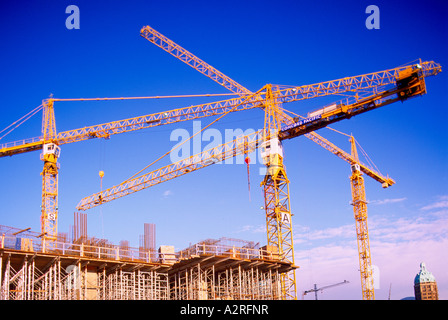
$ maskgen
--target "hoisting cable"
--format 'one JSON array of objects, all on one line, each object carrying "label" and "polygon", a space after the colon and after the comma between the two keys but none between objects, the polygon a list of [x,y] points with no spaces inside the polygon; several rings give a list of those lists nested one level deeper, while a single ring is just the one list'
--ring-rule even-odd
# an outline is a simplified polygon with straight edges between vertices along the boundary
[{"label": "hoisting cable", "polygon": [[13,128],[0,137],[0,140],[10,133],[19,126],[29,119],[38,112],[42,109],[43,105],[40,105],[23,116],[19,119],[12,123],[8,126],[0,131],[0,134],[8,129],[13,126],[15,126]]},{"label": "hoisting cable", "polygon": [[99,101],[122,100],[130,100],[153,99],[176,98],[180,98],[203,97],[207,97],[224,96],[237,95],[234,93],[224,93],[220,94],[201,94],[179,95],[156,96],[127,97],[115,97],[107,98],[109,97],[97,98],[52,98],[53,101]]}]

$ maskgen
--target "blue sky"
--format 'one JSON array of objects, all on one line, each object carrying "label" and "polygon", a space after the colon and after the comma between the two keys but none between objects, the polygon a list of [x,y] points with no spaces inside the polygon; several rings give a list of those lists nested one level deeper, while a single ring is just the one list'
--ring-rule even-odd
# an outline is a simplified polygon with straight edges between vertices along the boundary
[{"label": "blue sky", "polygon": [[[392,68],[418,58],[437,61],[445,68],[448,61],[448,4],[444,1],[331,1],[309,2],[281,1],[162,1],[17,1],[0,3],[2,49],[0,53],[0,126],[1,130],[37,106],[51,94],[58,98],[138,96],[182,94],[227,93],[225,89],[139,36],[142,25],[151,26],[252,91],[268,83],[291,85],[308,84]],[[448,200],[446,107],[448,103],[448,77],[444,70],[439,76],[427,78],[427,95],[402,103],[394,104],[333,125],[334,129],[353,134],[381,171],[395,179],[397,184],[384,191],[379,184],[367,177],[366,182],[373,263],[381,269],[381,288],[376,293],[377,299],[387,299],[390,283],[392,300],[413,295],[412,282],[422,260],[438,281],[441,298],[448,299],[447,250]],[[173,245],[178,249],[208,238],[230,237],[266,243],[262,192],[258,172],[261,164],[251,164],[251,196],[249,201],[246,165],[216,165],[88,211],[89,235],[110,239],[114,244],[125,239],[136,247],[145,222],[156,223],[157,245]],[[348,164],[304,137],[284,142],[285,163],[289,178],[296,255],[298,290],[349,280],[349,284],[325,291],[319,299],[361,299],[358,264]],[[100,190],[98,171],[105,171],[104,187],[120,183],[176,145],[169,138],[174,129],[194,130],[192,121],[179,124],[115,136],[110,139],[73,143],[62,147],[59,181],[59,231],[66,232],[73,223],[73,212],[80,199]],[[1,224],[40,231],[41,175],[42,165],[37,152],[1,159],[0,172]],[[105,102],[60,102],[55,105],[57,130],[62,131],[220,99],[182,99]],[[263,115],[259,109],[227,115],[213,127],[223,132],[227,129],[260,129],[263,125]],[[41,117],[40,113],[0,141],[7,142],[41,135]],[[80,8],[80,30],[67,30],[65,8],[73,3]],[[380,30],[367,30],[365,8],[372,3],[380,8]],[[285,104],[285,108],[303,115],[325,103],[325,99]],[[349,139],[323,128],[319,133],[345,150],[350,151]],[[201,119],[202,128],[214,119]]]}]

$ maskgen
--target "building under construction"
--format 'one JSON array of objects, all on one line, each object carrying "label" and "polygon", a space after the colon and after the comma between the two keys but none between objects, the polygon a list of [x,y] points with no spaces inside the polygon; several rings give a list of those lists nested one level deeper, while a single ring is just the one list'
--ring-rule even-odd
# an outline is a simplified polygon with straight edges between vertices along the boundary
[{"label": "building under construction", "polygon": [[281,279],[287,273],[293,271],[296,267],[289,263],[280,261],[278,255],[270,246],[261,247],[253,242],[224,238],[217,240],[209,239],[193,245],[179,252],[175,252],[173,246],[160,246],[157,251],[143,247],[130,248],[125,240],[118,245],[113,245],[102,239],[89,238],[83,235],[73,241],[61,235],[51,248],[47,248],[38,233],[0,225],[1,238],[0,249],[0,300],[7,300],[214,300],[218,299],[241,300],[268,300],[285,298]]}]

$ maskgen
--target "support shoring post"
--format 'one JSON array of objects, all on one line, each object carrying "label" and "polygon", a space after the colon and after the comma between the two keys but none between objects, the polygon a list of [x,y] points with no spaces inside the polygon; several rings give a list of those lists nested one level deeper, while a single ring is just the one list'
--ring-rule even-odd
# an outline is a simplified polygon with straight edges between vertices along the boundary
[{"label": "support shoring post", "polygon": [[103,289],[103,300],[107,299],[106,298],[106,288],[107,290],[106,282],[107,278],[106,280],[106,272],[105,267],[104,267],[102,272],[103,276],[102,291]]},{"label": "support shoring post", "polygon": [[188,298],[189,300],[193,300],[193,296],[192,292],[193,288],[192,288],[193,286],[191,280],[192,282],[192,271],[191,269],[189,273],[187,271],[188,276],[189,275],[189,279],[187,276],[187,282],[189,287]]},{"label": "support shoring post", "polygon": [[151,290],[149,293],[149,298],[152,300],[157,300],[159,296],[162,289],[159,284],[158,281],[158,276],[157,274],[153,269],[150,274],[150,278],[151,284],[150,286]]},{"label": "support shoring post", "polygon": [[136,294],[136,290],[137,288],[136,283],[137,279],[135,269],[133,273],[132,271],[133,286],[132,287],[132,300],[135,300],[137,296]]},{"label": "support shoring post", "polygon": [[273,300],[274,298],[273,282],[272,275],[272,271],[270,268],[269,273],[269,292],[271,296],[272,294]]},{"label": "support shoring post", "polygon": [[179,300],[178,293],[178,282],[177,277],[178,279],[178,273],[175,273],[174,276],[174,298],[175,300]]},{"label": "support shoring post", "polygon": [[106,277],[106,281],[105,285],[106,289],[105,295],[106,293],[106,300],[111,300],[112,298],[112,284],[113,274],[114,273],[110,274]]},{"label": "support shoring post", "polygon": [[226,299],[229,299],[230,297],[230,280],[229,282],[230,270],[226,268],[224,280],[225,288],[225,295]]},{"label": "support shoring post", "polygon": [[195,279],[195,275],[197,279],[197,273],[195,273],[195,271],[194,267],[192,267],[190,273],[190,282],[192,298],[193,300],[197,300],[197,282],[196,284],[194,277]]},{"label": "support shoring post", "polygon": [[218,273],[217,283],[218,287],[217,294],[221,300],[224,295],[223,289],[224,285],[221,279],[221,277],[222,273]]},{"label": "support shoring post", "polygon": [[154,290],[154,288],[151,284],[151,277],[152,271],[146,272],[140,271],[140,269],[138,270],[139,286],[140,290],[139,291],[139,299],[142,300],[151,300],[151,295]]},{"label": "support shoring post", "polygon": [[116,268],[113,273],[109,276],[110,280],[110,300],[114,300],[118,299],[117,282],[117,277],[118,271]]},{"label": "support shoring post", "polygon": [[31,276],[32,274],[31,280],[32,278],[31,287],[32,290],[31,295],[31,300],[34,300],[39,295],[35,294],[35,290],[37,287],[36,270],[35,261],[33,258],[33,260],[30,267],[31,269]]},{"label": "support shoring post", "polygon": [[247,300],[247,295],[249,291],[247,280],[247,271],[241,268],[241,299],[245,300],[246,298]]},{"label": "support shoring post", "polygon": [[256,289],[257,299],[260,300],[262,299],[260,289],[261,291],[261,284],[263,283],[260,278],[259,271],[258,267],[256,267],[256,273],[255,275],[257,283]]},{"label": "support shoring post", "polygon": [[27,289],[26,294],[26,298],[27,300],[31,300],[31,296],[33,291],[33,287],[32,285],[33,281],[32,268],[32,262],[27,264],[27,281],[26,285]]},{"label": "support shoring post", "polygon": [[220,288],[221,290],[220,274],[218,272],[217,277],[216,285],[217,284],[215,293],[216,295],[215,294],[215,299],[220,298],[221,298],[221,292]]},{"label": "support shoring post", "polygon": [[53,297],[53,286],[52,271],[51,273],[52,269],[53,266],[50,266],[50,267],[46,274],[47,275],[48,283],[48,298],[50,301]]},{"label": "support shoring post", "polygon": [[231,278],[230,269],[226,269],[225,274],[225,280],[224,278],[225,286],[225,291],[226,299],[230,299],[231,292],[230,292]]},{"label": "support shoring post", "polygon": [[61,278],[61,266],[60,259],[58,259],[57,270],[57,282],[58,288],[57,292],[58,296],[57,299],[60,300],[61,300],[61,296],[62,294],[61,289],[62,291]]},{"label": "support shoring post", "polygon": [[163,293],[163,298],[160,299],[163,300],[172,300],[171,292],[172,292],[170,279],[168,275],[168,273],[155,273],[157,277],[157,278],[161,283],[162,287],[161,292],[162,295]]},{"label": "support shoring post", "polygon": [[27,300],[31,300],[32,299],[33,291],[34,291],[33,288],[34,277],[33,272],[33,264],[34,260],[30,262],[32,263],[28,263],[27,269],[28,269],[27,275],[28,274],[27,280],[28,278],[27,289],[27,293],[26,298]]},{"label": "support shoring post", "polygon": [[28,295],[29,291],[29,287],[28,283],[29,279],[28,270],[28,262],[25,257],[25,260],[23,268],[24,277],[23,282],[23,290],[21,299],[26,300],[30,299],[29,298]]},{"label": "support shoring post", "polygon": [[120,300],[123,300],[123,284],[122,269],[120,268],[118,279],[119,279],[119,292]]},{"label": "support shoring post", "polygon": [[83,300],[83,274],[80,260],[78,263],[78,274],[76,287],[77,295],[77,300]]},{"label": "support shoring post", "polygon": [[233,299],[233,281],[232,268],[228,268],[228,274],[226,270],[227,279],[226,279],[228,291],[227,296],[228,294],[228,299]]},{"label": "support shoring post", "polygon": [[189,294],[188,277],[188,271],[186,270],[184,271],[185,277],[184,276],[185,281],[184,279],[185,284],[183,285],[185,293],[184,294],[186,300],[189,300]]},{"label": "support shoring post", "polygon": [[119,270],[117,270],[116,281],[116,299],[118,299],[122,300],[122,292],[121,273],[121,269]]},{"label": "support shoring post", "polygon": [[3,299],[5,300],[9,300],[10,296],[9,297],[9,292],[10,274],[11,270],[10,261],[10,254],[7,259],[7,261],[5,269],[5,275],[4,277],[2,289],[3,293]]},{"label": "support shoring post", "polygon": [[222,278],[223,273],[222,272],[218,272],[220,273],[217,273],[217,295],[219,299],[221,299],[225,298],[225,283],[223,279]]},{"label": "support shoring post", "polygon": [[152,289],[150,293],[150,298],[153,299],[157,299],[158,290],[159,290],[157,282],[156,275],[155,271],[151,271],[150,278],[151,287]]},{"label": "support shoring post", "polygon": [[205,269],[204,272],[202,271],[199,263],[198,262],[197,269],[197,275],[196,279],[197,287],[196,299],[198,300],[202,300],[203,296],[203,277],[205,281]]},{"label": "support shoring post", "polygon": [[230,293],[231,295],[230,288],[231,281],[230,276],[230,270],[228,269],[226,269],[225,280],[224,278],[225,284],[225,291],[226,289],[225,296],[226,294],[226,299],[230,299]]},{"label": "support shoring post", "polygon": [[82,292],[83,296],[83,300],[87,300],[87,265],[85,265],[82,272],[83,282],[82,280],[83,287],[84,285]]},{"label": "support shoring post", "polygon": [[114,273],[112,275],[110,285],[111,283],[111,300],[114,300],[118,299],[118,287],[117,289],[118,281],[118,269],[115,269]]},{"label": "support shoring post", "polygon": [[30,264],[26,259],[24,267],[25,276],[24,283],[24,290],[23,299],[25,300],[29,300],[30,298],[30,277],[29,268]]},{"label": "support shoring post", "polygon": [[48,295],[47,297],[48,292],[47,283],[47,275],[45,272],[41,278],[41,292],[40,296],[41,300],[49,300]]},{"label": "support shoring post", "polygon": [[140,269],[136,271],[137,290],[137,298],[138,300],[142,300],[141,287],[141,276]]},{"label": "support shoring post", "polygon": [[282,297],[282,291],[281,280],[279,276],[277,269],[274,273],[275,292],[276,299],[281,299]]},{"label": "support shoring post", "polygon": [[211,293],[214,301],[216,299],[215,284],[215,267],[216,266],[212,265],[212,291]]},{"label": "support shoring post", "polygon": [[150,271],[147,273],[141,272],[141,277],[142,283],[141,281],[143,295],[142,299],[145,300],[151,300],[153,299],[152,295],[155,294],[155,290],[156,288],[152,285],[151,280],[152,275],[155,271]]},{"label": "support shoring post", "polygon": [[157,272],[153,271],[152,272],[153,276],[156,282],[156,286],[152,287],[152,289],[151,289],[154,295],[154,299],[158,300],[162,300],[163,297],[165,293],[164,288],[165,287],[162,279],[158,274]]},{"label": "support shoring post", "polygon": [[254,300],[258,298],[257,293],[256,295],[257,288],[255,286],[254,276],[254,272],[253,267],[251,267],[250,272],[250,281],[251,295],[251,299]]},{"label": "support shoring post", "polygon": [[229,295],[230,293],[229,298],[231,299],[235,299],[234,285],[234,281],[233,268],[230,267],[229,270]]},{"label": "support shoring post", "polygon": [[243,299],[242,296],[242,288],[243,286],[241,276],[242,276],[241,273],[241,265],[238,265],[238,279],[239,295],[239,299]]},{"label": "support shoring post", "polygon": [[202,269],[201,271],[200,266],[198,263],[197,269],[197,273],[195,282],[196,284],[197,289],[196,290],[196,300],[200,300],[201,298],[200,294],[201,292],[202,278]]},{"label": "support shoring post", "polygon": [[57,300],[57,265],[56,261],[55,261],[50,270],[51,274],[52,288],[52,298],[53,300]]},{"label": "support shoring post", "polygon": [[151,300],[157,300],[158,290],[157,286],[154,284],[152,279],[155,278],[156,272],[153,270],[147,274],[147,278],[148,277],[144,284],[146,289],[146,287],[149,287],[150,289],[149,291],[145,291],[146,299]]},{"label": "support shoring post", "polygon": [[55,262],[51,268],[52,288],[53,286],[53,295],[52,299],[55,300],[57,300],[57,263]]},{"label": "support shoring post", "polygon": [[149,286],[151,289],[148,294],[149,294],[148,299],[152,300],[156,300],[157,298],[159,288],[157,287],[156,278],[156,273],[153,269],[148,275],[149,279],[148,278],[149,284]]},{"label": "support shoring post", "polygon": [[26,293],[27,269],[27,264],[26,257],[24,263],[25,264],[23,264],[20,277],[19,276],[17,288],[19,290],[19,294],[17,296],[18,300],[25,300],[26,298]]}]

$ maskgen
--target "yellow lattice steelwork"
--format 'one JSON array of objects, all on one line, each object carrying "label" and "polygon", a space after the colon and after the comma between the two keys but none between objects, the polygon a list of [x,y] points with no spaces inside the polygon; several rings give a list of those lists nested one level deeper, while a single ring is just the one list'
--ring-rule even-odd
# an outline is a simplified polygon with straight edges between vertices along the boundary
[{"label": "yellow lattice steelwork", "polygon": [[[140,32],[141,36],[234,93],[239,97],[189,107],[179,108],[137,117],[57,133],[54,114],[54,101],[153,99],[157,97],[96,98],[92,99],[48,99],[43,102],[42,136],[0,145],[0,157],[13,155],[41,149],[44,162],[42,192],[42,211],[41,218],[43,239],[50,243],[56,240],[58,211],[58,159],[61,145],[96,138],[108,138],[113,135],[173,123],[257,108],[265,112],[264,130],[253,135],[240,137],[233,141],[141,176],[126,180],[121,184],[85,198],[78,204],[78,209],[85,210],[207,166],[238,154],[246,154],[260,147],[266,167],[266,174],[262,183],[264,189],[268,247],[273,248],[282,260],[294,265],[294,250],[288,180],[283,163],[283,150],[280,141],[304,135],[356,167],[351,179],[359,248],[364,299],[373,299],[373,289],[371,285],[370,250],[368,244],[367,216],[361,171],[387,186],[392,185],[394,181],[381,175],[361,164],[355,156],[347,154],[314,132],[335,122],[399,101],[403,101],[426,93],[425,77],[436,75],[441,71],[441,66],[433,61],[419,62],[382,71],[300,86],[267,85],[255,92],[247,89],[149,26],[144,26]],[[281,104],[332,95],[349,95],[346,99],[311,112],[300,119],[288,116]],[[282,299],[296,299],[296,283],[294,271],[282,275]]]},{"label": "yellow lattice steelwork", "polygon": [[363,300],[374,300],[374,290],[372,268],[371,256],[367,218],[367,205],[364,182],[364,179],[361,172],[356,147],[355,139],[352,136],[350,139],[352,147],[352,155],[356,162],[351,166],[352,174],[350,178],[351,182],[352,198],[352,203],[354,212],[354,216],[356,224],[356,230],[358,250],[361,281],[362,292]]}]

